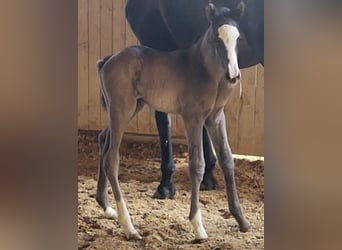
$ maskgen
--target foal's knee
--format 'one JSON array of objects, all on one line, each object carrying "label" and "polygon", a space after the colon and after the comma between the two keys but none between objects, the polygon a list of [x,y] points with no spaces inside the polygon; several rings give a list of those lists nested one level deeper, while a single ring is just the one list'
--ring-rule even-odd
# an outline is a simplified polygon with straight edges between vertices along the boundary
[{"label": "foal's knee", "polygon": [[189,167],[190,176],[196,180],[196,181],[201,182],[203,179],[203,177],[205,169],[205,163],[204,159],[195,159],[197,160],[192,160]]},{"label": "foal's knee", "polygon": [[226,158],[226,157],[222,159],[220,163],[222,169],[224,173],[227,172],[229,174],[231,174],[234,169],[234,162],[233,158]]}]

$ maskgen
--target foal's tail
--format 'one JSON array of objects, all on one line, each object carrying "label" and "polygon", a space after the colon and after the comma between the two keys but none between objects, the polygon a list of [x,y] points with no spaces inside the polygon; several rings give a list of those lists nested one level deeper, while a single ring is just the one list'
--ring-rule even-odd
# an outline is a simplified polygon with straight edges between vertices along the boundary
[{"label": "foal's tail", "polygon": [[101,87],[100,85],[101,93],[101,103],[104,109],[105,108],[106,110],[106,102],[105,97],[103,91],[103,87],[102,87],[103,85],[100,72],[106,62],[110,59],[112,55],[109,55],[97,61],[97,67],[100,79],[100,83]]},{"label": "foal's tail", "polygon": [[103,58],[97,61],[97,65],[98,71],[100,71],[104,65],[112,56],[113,55],[108,55]]}]

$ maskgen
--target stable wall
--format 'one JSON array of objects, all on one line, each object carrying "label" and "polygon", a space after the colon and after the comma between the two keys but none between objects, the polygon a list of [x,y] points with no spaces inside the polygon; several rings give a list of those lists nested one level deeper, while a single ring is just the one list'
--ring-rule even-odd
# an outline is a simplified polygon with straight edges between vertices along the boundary
[{"label": "stable wall", "polygon": [[[107,122],[107,116],[106,111],[102,108],[100,100],[100,94],[96,64],[97,60],[106,55],[114,53],[130,45],[138,44],[138,41],[132,32],[126,20],[124,11],[126,0],[78,0],[78,128],[84,130],[100,130],[106,126]],[[241,70],[242,74],[242,95],[240,98],[240,90],[238,85],[234,90],[227,104],[225,109],[229,139],[233,153],[255,155],[264,155],[264,68],[260,65],[249,68]],[[132,134],[136,136],[158,136],[154,116],[154,111],[145,106],[141,112],[132,120],[127,128],[126,133]],[[177,138],[185,138],[185,134],[181,117],[172,114],[172,135]]]}]

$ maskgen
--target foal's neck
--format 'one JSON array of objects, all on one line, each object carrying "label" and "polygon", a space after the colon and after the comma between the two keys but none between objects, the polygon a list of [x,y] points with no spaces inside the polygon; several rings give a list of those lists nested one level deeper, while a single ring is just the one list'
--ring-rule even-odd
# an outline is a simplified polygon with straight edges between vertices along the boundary
[{"label": "foal's neck", "polygon": [[221,65],[220,60],[215,47],[215,36],[212,30],[212,29],[211,25],[209,27],[204,34],[191,48],[194,56],[197,59],[202,63],[204,67],[207,71],[210,76],[217,81],[221,79],[224,75],[224,71]]}]

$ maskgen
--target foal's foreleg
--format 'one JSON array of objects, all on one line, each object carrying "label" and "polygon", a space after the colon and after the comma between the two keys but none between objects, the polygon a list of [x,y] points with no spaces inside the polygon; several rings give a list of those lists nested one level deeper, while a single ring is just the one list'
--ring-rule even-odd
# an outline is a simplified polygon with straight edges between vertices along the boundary
[{"label": "foal's foreleg", "polygon": [[117,214],[115,210],[109,205],[108,200],[108,180],[105,173],[104,164],[104,156],[107,152],[109,148],[110,138],[109,128],[107,127],[101,131],[98,137],[99,147],[99,158],[98,178],[97,187],[96,200],[98,203],[103,209],[107,218],[116,218]]},{"label": "foal's foreleg", "polygon": [[207,129],[203,126],[203,147],[204,153],[205,167],[205,171],[201,185],[201,189],[204,190],[211,190],[216,189],[217,182],[213,174],[213,171],[216,163],[216,159],[215,155],[213,151],[211,140],[208,133]]},{"label": "foal's foreleg", "polygon": [[214,147],[217,155],[220,166],[223,172],[225,181],[228,200],[229,209],[232,214],[237,221],[241,232],[246,232],[250,228],[250,224],[243,215],[240,205],[239,199],[237,193],[235,182],[234,173],[234,162],[231,150],[228,141],[226,129],[226,125],[225,116],[222,109],[215,117],[209,117],[206,123],[208,129],[213,142]]},{"label": "foal's foreleg", "polygon": [[203,152],[202,135],[202,122],[196,121],[196,119],[189,119],[183,118],[187,134],[189,150],[189,172],[191,183],[191,202],[189,218],[194,230],[196,240],[206,239],[208,237],[202,223],[202,219],[201,212],[199,206],[199,195],[200,185],[203,178],[205,164]]}]

